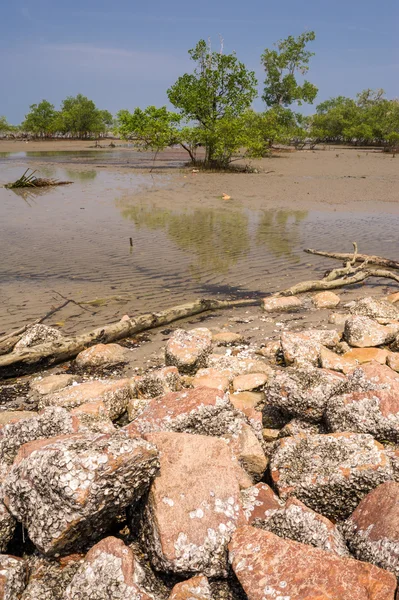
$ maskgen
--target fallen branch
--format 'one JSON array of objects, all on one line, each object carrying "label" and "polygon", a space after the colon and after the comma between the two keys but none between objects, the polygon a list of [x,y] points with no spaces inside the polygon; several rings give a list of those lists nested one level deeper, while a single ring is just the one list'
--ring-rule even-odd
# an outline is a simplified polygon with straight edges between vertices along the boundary
[{"label": "fallen branch", "polygon": [[[73,336],[60,341],[50,342],[0,356],[0,377],[8,377],[32,371],[35,366],[45,367],[74,358],[79,352],[97,343],[110,343],[144,331],[166,325],[178,320],[199,314],[207,311],[228,308],[259,305],[261,299],[227,300],[208,300],[202,299],[165,310],[157,313],[149,313],[133,318],[126,317],[119,321],[80,335]],[[357,244],[354,242],[354,252],[345,256],[346,262],[343,267],[334,269],[321,280],[312,280],[298,283],[282,291],[275,293],[271,297],[289,296],[312,291],[330,290],[360,283],[371,277],[391,279],[399,283],[399,275],[385,269],[369,268],[370,257],[366,255],[363,261],[359,266],[355,266],[359,258]],[[49,312],[44,318],[53,313]]]},{"label": "fallen branch", "polygon": [[[399,269],[399,262],[379,256],[373,255],[357,254],[356,258],[356,262],[362,262],[367,261],[372,264],[386,267],[395,269]],[[306,253],[335,259],[339,260],[346,261],[352,258],[354,254],[346,253],[334,253],[321,251],[309,248],[304,250]]]},{"label": "fallen branch", "polygon": [[45,367],[74,358],[80,352],[86,348],[98,343],[108,343],[129,337],[140,332],[169,324],[175,321],[211,310],[236,307],[260,305],[260,300],[247,299],[226,301],[201,299],[196,301],[173,307],[157,313],[149,313],[133,318],[127,318],[115,323],[109,324],[86,333],[66,338],[65,340],[49,342],[0,356],[0,377],[11,377],[32,371],[36,366]]},{"label": "fallen branch", "polygon": [[71,181],[61,181],[53,179],[47,178],[39,178],[35,176],[36,171],[29,172],[28,168],[24,173],[19,179],[14,182],[6,184],[4,187],[8,189],[27,188],[38,188],[71,184]]}]

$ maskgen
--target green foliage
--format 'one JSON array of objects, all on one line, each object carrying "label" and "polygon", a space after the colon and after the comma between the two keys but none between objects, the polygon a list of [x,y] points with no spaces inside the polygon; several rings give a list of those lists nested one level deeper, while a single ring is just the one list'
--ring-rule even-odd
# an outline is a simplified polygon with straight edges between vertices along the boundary
[{"label": "green foliage", "polygon": [[254,72],[248,70],[243,63],[239,62],[235,54],[224,54],[222,50],[220,52],[212,51],[209,44],[202,40],[189,53],[191,58],[196,64],[193,73],[181,76],[167,92],[169,100],[179,111],[186,124],[185,132],[192,142],[194,138],[205,147],[205,162],[206,166],[225,167],[245,140],[242,118],[257,94],[257,83]]},{"label": "green foliage", "polygon": [[305,49],[306,45],[315,39],[315,33],[313,31],[303,33],[296,38],[291,36],[277,43],[277,50],[266,49],[261,58],[266,73],[266,77],[263,98],[267,106],[289,106],[296,102],[300,105],[304,103],[313,103],[318,91],[317,87],[306,80],[300,85],[296,78],[298,72],[302,77],[308,72],[310,59],[315,54]]},{"label": "green foliage", "polygon": [[319,105],[316,110],[316,114],[310,119],[309,135],[313,140],[323,142],[367,144],[396,145],[399,139],[399,101],[385,99],[383,90],[372,91],[368,89],[357,95],[356,100],[339,96],[326,101]]},{"label": "green foliage", "polygon": [[10,125],[5,117],[0,115],[0,134],[4,134],[9,132],[13,130],[14,129],[13,126]]},{"label": "green foliage", "polygon": [[52,134],[54,131],[57,114],[54,105],[46,100],[42,100],[39,104],[32,104],[30,107],[30,112],[25,116],[25,120],[22,124],[22,129],[31,133],[34,135],[39,136],[46,137]]},{"label": "green foliage", "polygon": [[108,111],[100,110],[97,108],[94,102],[81,94],[79,94],[75,97],[69,96],[62,103],[61,110],[58,116],[57,123],[57,130],[65,134],[69,134],[75,137],[83,138],[92,135],[97,135],[106,132],[108,126],[112,126],[112,116]]},{"label": "green foliage", "polygon": [[149,150],[160,151],[179,142],[180,136],[177,126],[180,120],[180,116],[175,113],[168,111],[166,107],[157,108],[154,106],[150,106],[143,110],[137,107],[132,114],[127,110],[122,110],[117,114],[118,122],[117,133],[124,139],[128,139],[136,142],[139,146],[145,150]]}]

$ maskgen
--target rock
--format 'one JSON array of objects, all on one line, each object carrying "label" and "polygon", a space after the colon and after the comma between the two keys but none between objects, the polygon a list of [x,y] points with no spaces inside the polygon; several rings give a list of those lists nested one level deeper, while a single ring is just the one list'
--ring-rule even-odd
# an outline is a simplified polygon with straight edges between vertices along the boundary
[{"label": "rock", "polygon": [[399,577],[399,483],[390,481],[380,485],[369,493],[360,503],[352,514],[343,525],[343,532],[350,548],[356,558],[376,565],[394,573]]},{"label": "rock", "polygon": [[234,571],[249,600],[264,600],[268,598],[275,600],[395,600],[396,580],[393,575],[370,564],[357,561],[289,540],[283,539],[269,532],[263,531],[246,525],[235,532],[229,545],[230,560]]},{"label": "rock", "polygon": [[375,441],[371,435],[351,433],[335,433],[337,434],[288,437],[280,440],[271,456],[270,465],[271,475],[281,498],[285,499],[294,495],[312,509],[333,520],[346,519],[364,496],[376,486],[392,478],[393,474],[392,466],[381,444]]},{"label": "rock", "polygon": [[71,410],[70,414],[73,419],[73,430],[78,432],[112,433],[115,431],[115,427],[109,417],[109,412],[103,401],[95,401],[97,402],[85,403]]},{"label": "rock", "polygon": [[242,490],[242,502],[245,516],[247,520],[248,524],[252,525],[256,522],[268,520],[274,513],[282,508],[284,504],[267,484],[263,483],[259,483],[255,485]]},{"label": "rock", "polygon": [[298,297],[294,296],[290,296],[286,297],[267,297],[263,299],[263,309],[267,312],[295,312],[303,307],[302,301]]},{"label": "rock", "polygon": [[245,412],[245,410],[259,410],[263,406],[264,402],[264,394],[259,392],[238,392],[230,395],[230,400],[234,407],[238,410]]},{"label": "rock", "polygon": [[361,366],[356,369],[356,373],[353,371],[353,377],[357,374],[365,380],[369,386],[384,385],[387,389],[391,389],[399,392],[399,375],[392,369],[385,365],[381,365],[374,361],[369,363],[368,363]]},{"label": "rock", "polygon": [[252,427],[246,423],[242,423],[239,431],[225,438],[229,443],[232,453],[237,459],[239,463],[250,476],[254,483],[258,482],[264,474],[268,464],[266,457],[261,444],[256,436]]},{"label": "rock", "polygon": [[344,357],[344,355],[337,354],[326,348],[322,347],[320,353],[320,361],[322,368],[341,372],[348,373],[356,367],[356,363],[354,359],[349,359]]},{"label": "rock", "polygon": [[328,321],[331,325],[332,324],[340,326],[343,326],[350,315],[349,314],[337,313],[332,313],[329,316]]},{"label": "rock", "polygon": [[249,373],[251,374],[240,375],[234,378],[233,383],[233,388],[235,392],[252,391],[262,387],[266,382],[268,378],[266,374],[262,373]]},{"label": "rock", "polygon": [[172,590],[169,600],[213,600],[210,586],[207,578],[200,575],[180,583],[176,584]]},{"label": "rock", "polygon": [[303,333],[285,332],[281,334],[281,346],[286,366],[287,365],[304,366],[309,365],[318,366],[319,362],[321,347],[320,343],[316,343],[304,334]]},{"label": "rock", "polygon": [[139,499],[147,489],[159,466],[157,449],[142,439],[131,439],[122,432],[111,434],[76,434],[35,441],[22,446],[3,484],[4,502],[11,514],[19,520],[27,530],[31,540],[42,553],[50,556],[78,549],[93,539],[97,538],[112,525],[113,521],[125,507]]},{"label": "rock", "polygon": [[143,397],[149,399],[171,392],[175,392],[181,390],[181,380],[178,369],[174,366],[170,366],[148,372],[136,381],[136,390],[140,397]]},{"label": "rock", "polygon": [[29,442],[61,435],[64,435],[89,431],[98,431],[104,433],[114,430],[112,423],[108,417],[103,404],[103,414],[99,416],[93,415],[70,413],[66,410],[60,407],[49,407],[45,409],[39,414],[4,426],[0,431],[0,463],[11,465],[21,446]]},{"label": "rock", "polygon": [[198,328],[188,331],[181,329],[177,329],[168,341],[165,352],[165,361],[167,366],[176,366],[180,373],[193,374],[200,368],[207,367],[207,360],[212,348],[212,333],[207,328]]},{"label": "rock", "polygon": [[227,346],[232,345],[239,344],[243,342],[243,338],[240,334],[228,331],[223,331],[218,333],[214,333],[212,337],[214,343],[221,346]]},{"label": "rock", "polygon": [[380,441],[388,440],[397,443],[399,442],[399,396],[397,392],[393,392],[385,389],[356,392],[335,396],[328,403],[325,417],[327,424],[331,431],[349,431],[361,433],[368,433]]},{"label": "rock", "polygon": [[201,387],[207,387],[220,390],[224,392],[228,391],[230,383],[230,378],[228,373],[212,368],[208,368],[204,369],[199,369],[193,380],[192,384],[194,388]]},{"label": "rock", "polygon": [[280,438],[299,435],[299,434],[310,435],[322,433],[326,433],[322,425],[318,423],[314,423],[310,422],[300,419],[293,419],[283,427],[279,432],[278,438]]},{"label": "rock", "polygon": [[222,356],[218,355],[211,355],[209,358],[209,367],[211,367],[224,372],[224,374],[230,373],[230,380],[233,380],[237,376],[252,373],[264,373],[269,376],[273,373],[273,369],[265,362],[261,360],[249,358],[241,358],[236,356],[226,355]]},{"label": "rock", "polygon": [[238,432],[245,417],[233,407],[227,394],[215,389],[203,387],[174,393],[170,393],[152,400],[138,417],[124,428],[132,436],[140,435],[154,431],[173,431],[197,434],[217,436]]},{"label": "rock", "polygon": [[150,399],[140,398],[132,398],[128,400],[127,413],[128,421],[130,422],[137,418],[144,410],[150,403]]},{"label": "rock", "polygon": [[281,344],[280,340],[270,340],[263,345],[257,352],[259,354],[263,356],[271,361],[275,364],[281,351]]},{"label": "rock", "polygon": [[130,388],[131,382],[128,378],[118,380],[101,380],[91,381],[68,387],[56,393],[47,395],[41,398],[39,402],[39,407],[43,408],[47,406],[60,406],[68,409],[72,409],[80,405],[88,402],[103,401],[109,412],[109,415],[112,420],[116,420],[126,411],[129,398],[131,393]]},{"label": "rock", "polygon": [[339,305],[340,301],[341,301],[340,297],[336,294],[332,292],[327,291],[317,293],[313,296],[312,301],[316,308],[321,309],[329,309],[334,308]]},{"label": "rock", "polygon": [[284,507],[272,512],[264,518],[254,518],[253,525],[269,531],[282,538],[289,539],[305,544],[310,545],[341,556],[350,556],[342,535],[336,526],[328,519],[309,508],[295,497],[288,499]]},{"label": "rock", "polygon": [[377,348],[355,348],[345,353],[342,358],[343,360],[347,360],[356,364],[361,364],[373,361],[379,362],[381,364],[386,364],[389,353],[388,351],[383,349]]},{"label": "rock", "polygon": [[370,297],[366,297],[356,301],[350,309],[351,314],[356,315],[360,315],[368,317],[372,319],[399,320],[399,309],[395,306],[393,306],[391,302]]},{"label": "rock", "polygon": [[187,576],[198,574],[203,574],[209,577],[227,577],[227,544],[233,531],[245,522],[235,467],[228,445],[222,440],[205,436],[166,432],[148,434],[144,437],[159,449],[161,465],[160,473],[151,486],[148,501],[145,508],[143,537],[153,566],[158,570],[180,574]]},{"label": "rock", "polygon": [[84,350],[78,354],[75,360],[77,367],[84,369],[90,368],[109,367],[123,363],[126,363],[128,359],[128,353],[129,351],[118,344],[113,343],[105,344],[100,343]]},{"label": "rock", "polygon": [[375,362],[371,362],[359,367],[349,374],[348,378],[330,399],[326,407],[325,419],[331,431],[356,431],[360,433],[370,433],[375,437],[383,441],[388,439],[394,441],[398,439],[399,431],[399,376],[390,368]]},{"label": "rock", "polygon": [[10,555],[4,554],[0,556],[0,598],[3,600],[19,600],[27,582],[28,572],[26,563],[23,559]]},{"label": "rock", "polygon": [[334,394],[338,386],[342,383],[342,379],[336,374],[319,369],[313,368],[288,368],[283,371],[277,372],[274,378],[265,387],[265,394],[267,403],[282,411],[291,417],[295,417],[309,421],[320,421],[323,416],[326,405],[330,396]]},{"label": "rock", "polygon": [[262,436],[264,441],[267,442],[272,442],[276,441],[279,437],[280,431],[279,429],[267,428],[263,428],[262,431]]},{"label": "rock", "polygon": [[399,372],[399,353],[395,352],[396,353],[390,352],[387,357],[387,363],[390,368],[397,372]]},{"label": "rock", "polygon": [[62,600],[153,600],[154,596],[146,594],[143,588],[144,578],[143,570],[132,549],[124,544],[122,540],[112,537],[107,537],[91,548],[66,589]]},{"label": "rock", "polygon": [[[37,417],[38,413],[33,411],[4,411],[0,413],[0,441],[3,430],[6,425],[12,424],[22,420],[28,419],[33,417]],[[0,455],[0,461],[1,459],[1,453]]]},{"label": "rock", "polygon": [[321,345],[331,349],[336,348],[340,341],[342,333],[340,333],[333,329],[310,329],[299,332],[304,336],[312,341],[317,344],[321,344]]},{"label": "rock", "polygon": [[387,296],[386,299],[387,301],[394,304],[399,301],[399,292],[395,292],[397,293],[393,293]]},{"label": "rock", "polygon": [[16,524],[15,520],[10,513],[1,500],[0,501],[0,553],[6,552],[8,544],[11,540],[13,536]]},{"label": "rock", "polygon": [[361,348],[366,347],[373,347],[382,345],[390,342],[394,339],[396,330],[395,326],[385,326],[380,324],[366,316],[359,316],[355,315],[348,318],[345,323],[344,335],[347,342],[353,347],[357,347]]},{"label": "rock", "polygon": [[41,395],[43,395],[56,392],[66,387],[71,384],[75,381],[75,376],[67,374],[61,374],[57,375],[51,375],[46,377],[33,379],[30,383],[30,386],[33,391]]},{"label": "rock", "polygon": [[64,594],[66,589],[79,567],[83,559],[84,555],[75,554],[64,557],[59,560],[51,560],[38,556],[33,555],[29,561],[29,569],[30,573],[28,583],[21,597],[21,600],[64,600]]},{"label": "rock", "polygon": [[27,329],[18,342],[14,345],[14,351],[20,351],[26,348],[49,342],[59,341],[65,338],[57,329],[41,324],[35,324]]}]

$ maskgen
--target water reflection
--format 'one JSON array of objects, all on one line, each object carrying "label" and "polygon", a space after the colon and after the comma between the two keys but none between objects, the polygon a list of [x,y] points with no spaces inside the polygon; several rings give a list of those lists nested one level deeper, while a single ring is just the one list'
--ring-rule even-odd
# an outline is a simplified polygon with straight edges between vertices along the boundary
[{"label": "water reflection", "polygon": [[304,210],[283,210],[276,209],[274,210],[262,211],[256,234],[256,241],[257,245],[265,245],[275,256],[280,257],[284,256],[292,258],[297,263],[300,259],[293,251],[294,248],[300,247],[301,222],[308,217],[308,211]]},{"label": "water reflection", "polygon": [[132,205],[122,199],[116,202],[124,218],[133,221],[138,229],[145,228],[152,230],[164,230],[172,241],[182,250],[196,253],[196,262],[190,266],[191,275],[199,280],[204,273],[227,273],[232,266],[250,250],[250,240],[248,232],[248,218],[241,210],[226,211],[204,208],[197,208],[189,211],[177,213],[169,209],[146,205]]},{"label": "water reflection", "polygon": [[51,187],[45,187],[37,188],[30,187],[26,188],[12,188],[8,191],[11,191],[17,196],[23,200],[29,207],[33,207],[35,205],[38,198],[50,193],[51,193],[52,189]]},{"label": "water reflection", "polygon": [[95,179],[97,175],[97,171],[95,170],[78,171],[73,169],[64,169],[64,171],[66,175],[69,180],[78,180],[82,182],[93,180]]}]

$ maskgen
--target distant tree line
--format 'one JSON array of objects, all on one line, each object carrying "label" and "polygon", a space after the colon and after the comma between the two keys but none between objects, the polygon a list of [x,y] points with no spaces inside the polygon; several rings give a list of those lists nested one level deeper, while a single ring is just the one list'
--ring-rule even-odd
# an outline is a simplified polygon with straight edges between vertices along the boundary
[{"label": "distant tree line", "polygon": [[9,125],[4,117],[0,117],[0,133],[11,133],[20,132],[30,134],[37,138],[50,138],[59,136],[83,139],[93,136],[97,137],[106,134],[113,124],[113,117],[109,111],[98,109],[93,101],[79,93],[76,97],[69,96],[62,103],[59,112],[48,100],[43,100],[39,103],[31,105],[29,112],[20,126],[14,127]]},{"label": "distant tree line", "polygon": [[80,94],[64,99],[59,112],[47,99],[32,105],[22,124],[17,128],[8,125],[5,117],[0,117],[0,134],[18,130],[40,138],[65,136],[76,138],[100,137],[111,131],[122,138],[130,141],[142,149],[158,152],[168,147],[179,145],[187,151],[193,164],[201,162],[211,168],[225,168],[238,158],[265,156],[274,144],[293,144],[299,147],[321,143],[376,144],[391,147],[399,144],[399,101],[386,99],[383,90],[364,90],[354,99],[339,96],[319,104],[314,115],[305,117],[293,108],[306,103],[314,104],[319,89],[305,78],[313,53],[308,50],[308,44],[315,40],[315,33],[311,31],[279,41],[273,49],[266,49],[260,58],[266,75],[262,97],[267,108],[262,112],[255,112],[251,107],[258,94],[258,83],[254,73],[239,61],[235,53],[227,54],[223,52],[223,43],[218,51],[212,50],[210,43],[202,40],[188,53],[194,64],[193,72],[182,75],[167,91],[168,99],[174,110],[154,106],[119,111],[115,121],[109,111],[98,109],[93,101]]}]

